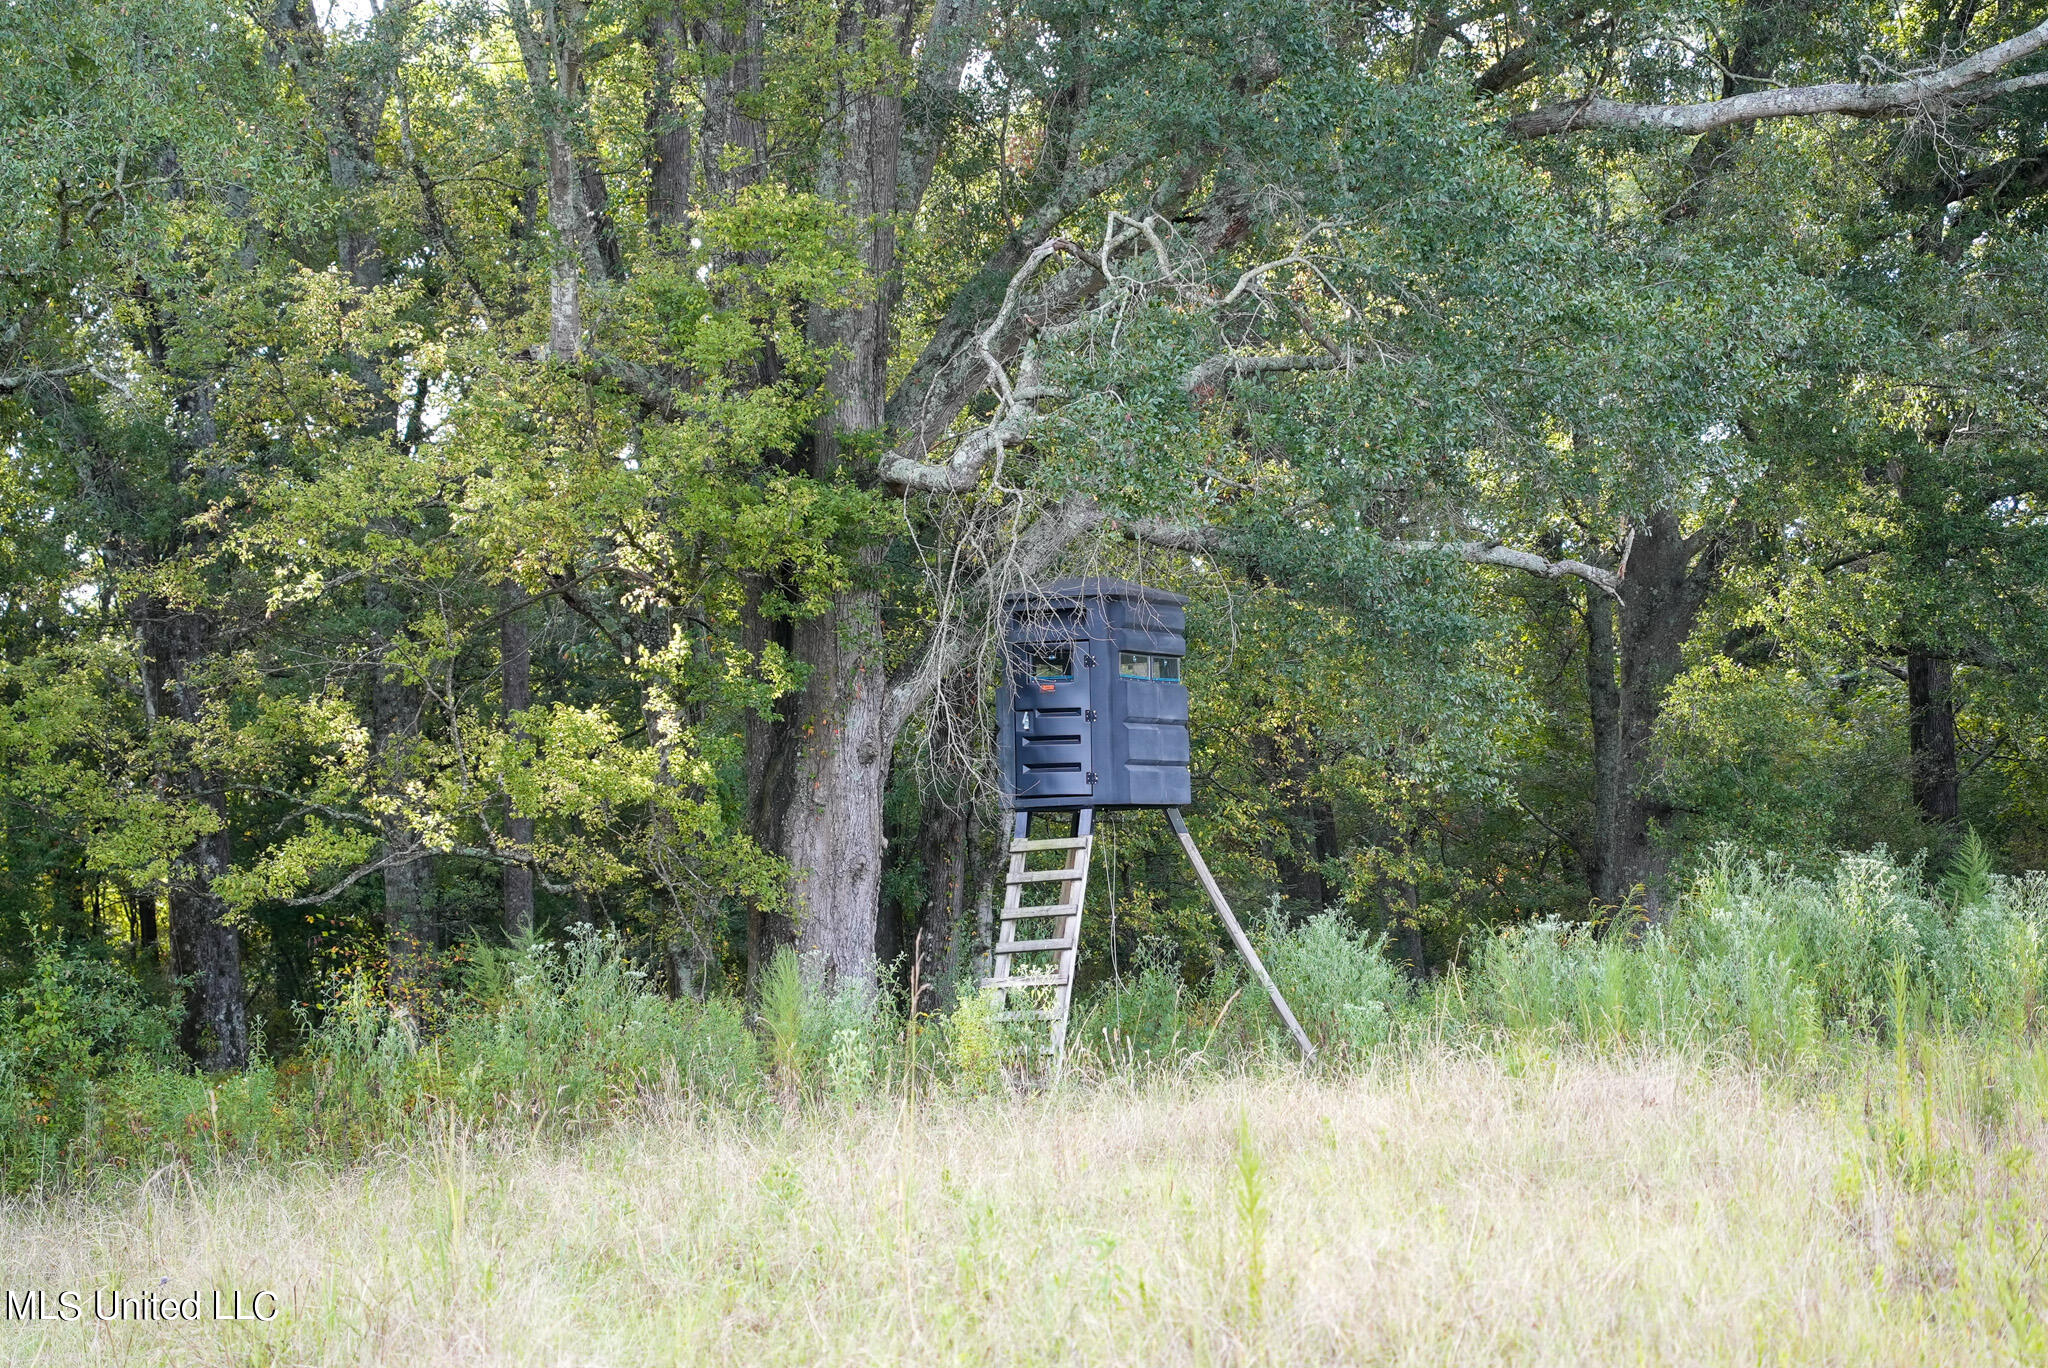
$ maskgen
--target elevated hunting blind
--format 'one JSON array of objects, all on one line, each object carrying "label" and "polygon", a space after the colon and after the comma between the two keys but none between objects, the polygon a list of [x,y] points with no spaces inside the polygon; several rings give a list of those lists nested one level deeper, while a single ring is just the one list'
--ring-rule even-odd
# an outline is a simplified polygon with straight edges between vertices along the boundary
[{"label": "elevated hunting blind", "polygon": [[1008,595],[1004,607],[1008,680],[999,720],[1004,794],[1018,810],[1183,806],[1191,800],[1188,694],[1180,672],[1185,649],[1185,597],[1116,578],[1058,580],[1037,592]]},{"label": "elevated hunting blind", "polygon": [[[1056,1071],[1063,1057],[1097,809],[1162,808],[1230,936],[1307,1058],[1315,1052],[1234,917],[1182,819],[1179,808],[1191,802],[1189,696],[1183,672],[1186,597],[1115,578],[1063,579],[1003,600],[1003,695],[997,715],[1002,794],[1015,815],[1001,926],[990,928],[990,974],[983,983],[1000,994],[997,1019],[1044,1025],[1047,1039],[1037,1047]],[[1071,812],[1066,834],[1031,837],[1032,817]],[[1031,867],[1047,855],[1059,862],[1050,868]]]}]

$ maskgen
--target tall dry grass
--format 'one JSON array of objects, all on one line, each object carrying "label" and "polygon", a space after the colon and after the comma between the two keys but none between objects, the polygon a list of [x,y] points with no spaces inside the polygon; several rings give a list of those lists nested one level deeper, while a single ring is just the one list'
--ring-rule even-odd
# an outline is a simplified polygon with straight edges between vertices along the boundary
[{"label": "tall dry grass", "polygon": [[2048,1362],[2040,1213],[2048,1209],[2048,1069],[2039,1053],[1913,1042],[1775,1073],[1668,1052],[1586,1054],[1522,1040],[1490,1053],[1441,1047],[1388,1055],[1349,1078],[1272,1073],[1109,1083],[1034,1097],[812,1107],[781,1122],[680,1107],[573,1144],[456,1134],[350,1170],[164,1173],[120,1200],[48,1197],[0,1215],[0,1270],[8,1287],[271,1289],[286,1308],[273,1324],[0,1325],[0,1353],[10,1362],[748,1364],[1716,1363],[1973,1364]]}]

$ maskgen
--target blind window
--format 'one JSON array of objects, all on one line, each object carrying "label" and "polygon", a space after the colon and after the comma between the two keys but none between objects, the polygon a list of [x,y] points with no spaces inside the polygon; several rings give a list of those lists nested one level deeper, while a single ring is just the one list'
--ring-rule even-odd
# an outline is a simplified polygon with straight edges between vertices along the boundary
[{"label": "blind window", "polygon": [[1057,681],[1072,679],[1072,650],[1067,647],[1041,647],[1033,648],[1030,659],[1031,677],[1038,680]]},{"label": "blind window", "polygon": [[1144,652],[1122,651],[1120,655],[1119,673],[1126,678],[1178,683],[1181,679],[1181,657]]}]

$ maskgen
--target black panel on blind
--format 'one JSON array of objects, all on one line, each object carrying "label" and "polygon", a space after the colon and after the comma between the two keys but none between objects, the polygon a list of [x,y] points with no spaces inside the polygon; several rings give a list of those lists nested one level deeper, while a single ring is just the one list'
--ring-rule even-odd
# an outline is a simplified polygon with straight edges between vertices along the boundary
[{"label": "black panel on blind", "polygon": [[1056,581],[1041,589],[1005,598],[1004,705],[1000,712],[999,741],[1004,795],[1018,809],[1044,808],[1185,806],[1190,803],[1188,697],[1183,678],[1186,597],[1123,580],[1091,577]]}]

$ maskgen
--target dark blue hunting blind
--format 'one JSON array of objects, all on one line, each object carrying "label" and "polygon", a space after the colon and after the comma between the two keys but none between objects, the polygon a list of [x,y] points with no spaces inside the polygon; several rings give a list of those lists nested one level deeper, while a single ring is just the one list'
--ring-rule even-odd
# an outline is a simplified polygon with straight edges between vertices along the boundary
[{"label": "dark blue hunting blind", "polygon": [[[1186,597],[1118,579],[1068,578],[1004,598],[1004,676],[999,717],[1000,776],[1013,824],[1003,904],[983,926],[989,968],[982,987],[996,994],[996,1022],[1044,1029],[1043,1044],[1024,1044],[1020,1082],[1047,1060],[1056,1072],[1064,1055],[1098,809],[1161,808],[1235,945],[1307,1058],[1315,1051],[1228,906],[1179,811],[1191,801],[1188,691],[1183,681]],[[1033,817],[1053,832],[1033,838]]]},{"label": "dark blue hunting blind", "polygon": [[1040,590],[1013,594],[1005,598],[1006,703],[999,717],[1004,796],[1018,811],[1182,806],[1191,802],[1188,692],[1182,680],[1186,597],[1123,580],[1091,577],[1057,580]]}]

